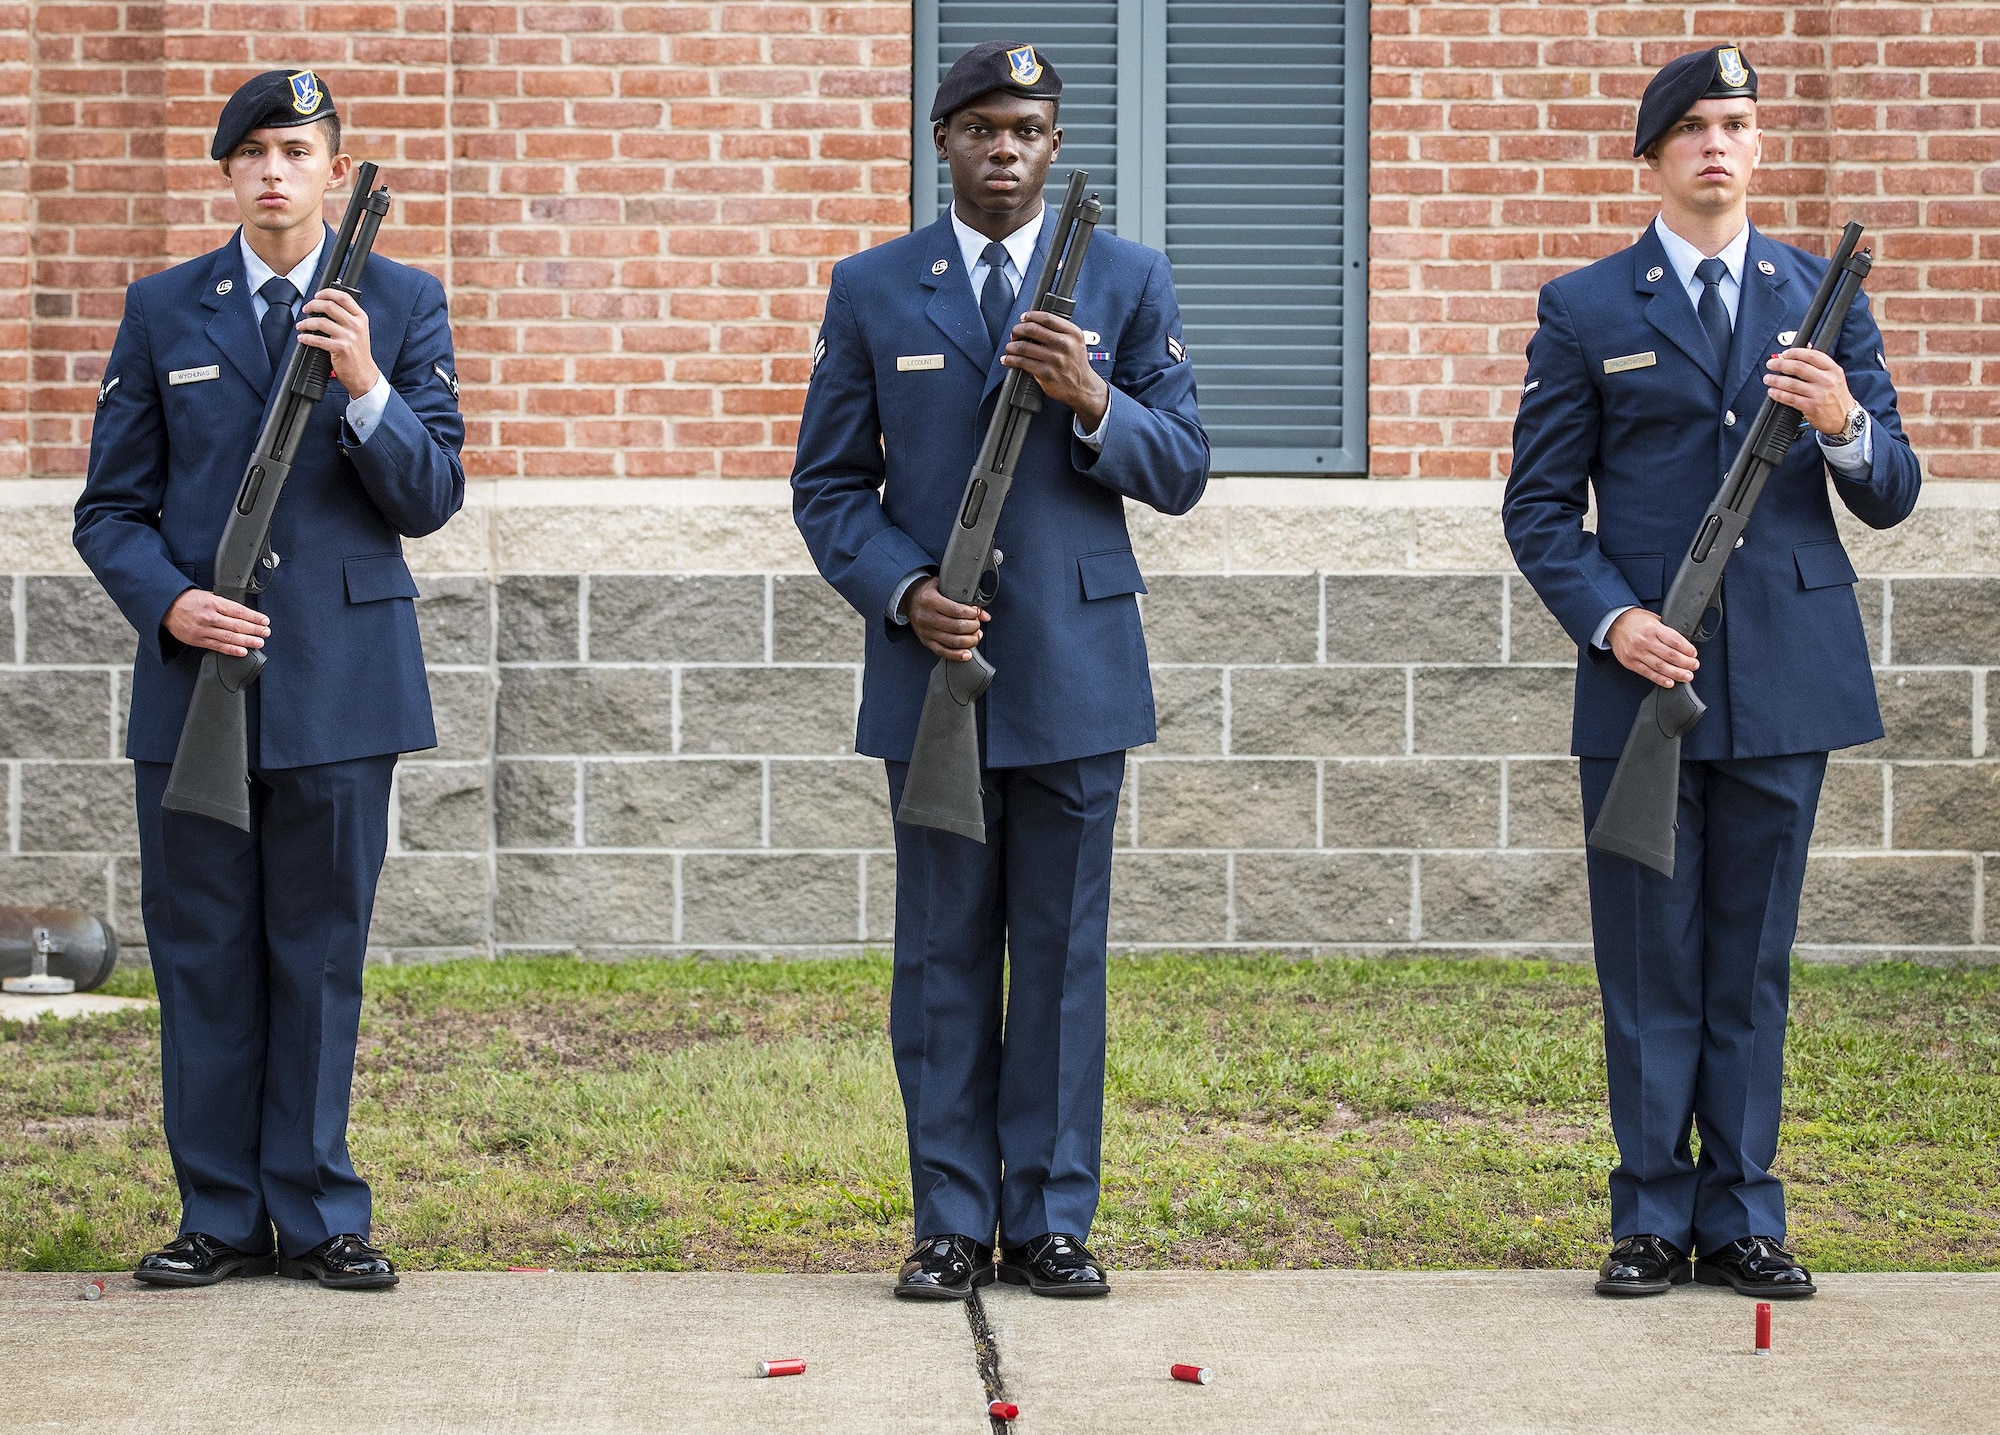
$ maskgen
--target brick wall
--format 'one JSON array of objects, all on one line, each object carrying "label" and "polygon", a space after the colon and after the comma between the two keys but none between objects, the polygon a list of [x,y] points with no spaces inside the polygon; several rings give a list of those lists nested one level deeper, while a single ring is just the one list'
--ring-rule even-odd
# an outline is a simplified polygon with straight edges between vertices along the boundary
[{"label": "brick wall", "polygon": [[[492,4],[453,0],[248,4],[57,1],[0,8],[0,476],[80,474],[95,382],[130,278],[215,245],[234,221],[205,149],[222,98],[249,72],[307,62],[323,70],[350,121],[352,151],[382,163],[401,198],[384,249],[438,271],[454,297],[473,473],[493,477],[761,476],[785,473],[826,270],[834,258],[901,232],[908,220],[908,0],[809,0],[786,4],[600,3]],[[1635,101],[1651,68],[1693,45],[1740,39],[1761,71],[1769,138],[1754,214],[1778,235],[1817,247],[1850,214],[1870,224],[1880,261],[1870,282],[1912,434],[1933,477],[2000,478],[2000,29],[2000,6],[1969,3],[1416,3],[1376,0],[1373,9],[1371,436],[1377,477],[1501,476],[1537,285],[1626,242],[1654,210],[1647,173],[1628,158]]]},{"label": "brick wall", "polygon": [[[485,4],[456,0],[385,0],[381,3],[46,3],[0,7],[0,475],[81,475],[97,378],[131,279],[219,244],[236,220],[207,151],[214,117],[235,85],[260,70],[311,64],[325,76],[347,122],[351,152],[380,163],[399,198],[382,249],[439,273],[452,297],[468,423],[467,471],[486,477],[766,476],[787,473],[812,332],[831,261],[907,228],[909,9],[905,3],[674,4],[622,3]],[[31,275],[20,253],[34,232]]]},{"label": "brick wall", "polygon": [[1443,3],[1373,0],[1371,167],[1371,438],[1376,476],[1504,477],[1511,424],[1541,283],[1622,246],[1658,210],[1651,173],[1629,156],[1637,100],[1654,68],[1689,48],[1738,40],[1759,72],[1765,161],[1753,189],[1752,220],[1778,237],[1825,254],[1831,234],[1850,217],[1868,225],[1878,261],[1868,283],[1911,438],[1933,478],[2000,478],[2000,162],[2000,5],[1856,0],[1835,4]]}]

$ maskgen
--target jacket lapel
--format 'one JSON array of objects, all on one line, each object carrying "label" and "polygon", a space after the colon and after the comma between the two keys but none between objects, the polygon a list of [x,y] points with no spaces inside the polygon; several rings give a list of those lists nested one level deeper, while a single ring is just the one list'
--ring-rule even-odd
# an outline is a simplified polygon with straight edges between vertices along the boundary
[{"label": "jacket lapel", "polygon": [[[1043,222],[1026,272],[1023,276],[1021,291],[1016,297],[1015,313],[1025,312],[1034,297],[1030,291],[1038,282],[1050,248],[1056,221],[1056,211],[1045,204],[1043,212]],[[991,356],[981,400],[982,406],[1004,379],[1009,370],[1000,361],[1000,354],[996,350]],[[984,324],[982,315],[980,323],[983,333]]]},{"label": "jacket lapel", "polygon": [[1706,332],[1671,264],[1652,224],[1648,225],[1633,250],[1634,284],[1637,291],[1651,296],[1644,310],[1646,320],[1703,370],[1712,381],[1721,384],[1722,371]]},{"label": "jacket lapel", "polygon": [[211,312],[204,331],[223,357],[260,396],[267,395],[273,377],[260,331],[257,326],[240,245],[240,230],[223,249],[214,254],[210,273],[202,289],[200,303]]},{"label": "jacket lapel", "polygon": [[971,288],[948,210],[931,226],[919,283],[934,291],[925,313],[931,322],[982,371],[992,362],[993,350]]},{"label": "jacket lapel", "polygon": [[[1729,373],[1723,389],[1726,396],[1735,396],[1748,384],[1762,376],[1764,361],[1773,350],[1781,327],[1786,321],[1788,280],[1776,261],[1775,247],[1752,227],[1739,292],[1739,301]],[[1773,272],[1767,276],[1759,267],[1759,262],[1771,264]]]}]

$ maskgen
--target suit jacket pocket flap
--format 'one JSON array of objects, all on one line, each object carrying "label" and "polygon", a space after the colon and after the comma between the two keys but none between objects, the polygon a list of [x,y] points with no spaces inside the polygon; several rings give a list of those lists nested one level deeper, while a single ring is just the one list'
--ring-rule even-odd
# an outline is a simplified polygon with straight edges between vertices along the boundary
[{"label": "suit jacket pocket flap", "polygon": [[415,598],[419,596],[417,587],[402,557],[397,553],[347,558],[344,565],[347,598],[350,603],[358,604],[393,598]]},{"label": "suit jacket pocket flap", "polygon": [[1619,570],[1638,599],[1643,602],[1659,600],[1664,597],[1664,556],[1655,554],[1629,555],[1606,555]]},{"label": "suit jacket pocket flap", "polygon": [[1835,540],[1797,546],[1793,552],[1801,587],[1808,590],[1839,585],[1851,586],[1857,582],[1857,575],[1842,545]]},{"label": "suit jacket pocket flap", "polygon": [[1147,591],[1134,554],[1130,549],[1117,549],[1081,555],[1077,561],[1085,600],[1092,600],[1126,594],[1139,594]]}]

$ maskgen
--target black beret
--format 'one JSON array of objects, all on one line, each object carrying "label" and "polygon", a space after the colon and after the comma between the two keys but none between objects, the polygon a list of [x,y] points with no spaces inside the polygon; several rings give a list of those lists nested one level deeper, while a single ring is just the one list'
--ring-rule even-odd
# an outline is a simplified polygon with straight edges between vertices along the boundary
[{"label": "black beret", "polygon": [[954,64],[938,87],[930,116],[933,122],[943,119],[980,96],[1000,89],[1022,97],[1056,100],[1061,94],[1062,82],[1053,65],[1029,43],[1003,40],[983,42],[965,53]]},{"label": "black beret", "polygon": [[1635,130],[1634,157],[1639,158],[1702,98],[1757,97],[1757,76],[1736,46],[1722,46],[1681,55],[1662,68],[1648,84],[1641,101]]},{"label": "black beret", "polygon": [[212,159],[223,160],[253,131],[262,128],[285,128],[311,124],[335,115],[334,104],[323,80],[310,70],[266,72],[246,82],[231,96],[220,114],[211,150]]}]

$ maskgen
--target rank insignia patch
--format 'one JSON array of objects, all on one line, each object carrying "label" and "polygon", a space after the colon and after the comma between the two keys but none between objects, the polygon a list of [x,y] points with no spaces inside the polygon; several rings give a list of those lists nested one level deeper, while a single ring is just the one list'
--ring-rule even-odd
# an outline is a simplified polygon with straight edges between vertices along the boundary
[{"label": "rank insignia patch", "polygon": [[1536,379],[1525,382],[1523,386],[1522,393],[1524,397],[1540,386],[1542,380]]},{"label": "rank insignia patch", "polygon": [[292,107],[299,115],[311,115],[320,107],[324,96],[316,75],[311,70],[294,73],[288,76],[292,94]]},{"label": "rank insignia patch", "polygon": [[1042,78],[1043,70],[1031,46],[1024,46],[1006,52],[1012,78],[1021,86],[1032,86]]},{"label": "rank insignia patch", "polygon": [[1733,87],[1744,85],[1748,78],[1746,67],[1739,51],[1733,47],[1724,47],[1718,51],[1719,74],[1725,83]]},{"label": "rank insignia patch", "polygon": [[1176,363],[1185,361],[1186,357],[1185,347],[1179,339],[1171,335],[1166,338],[1166,346],[1171,359]]},{"label": "rank insignia patch", "polygon": [[433,368],[434,372],[450,391],[455,401],[460,397],[460,384],[456,375],[448,372],[439,364],[434,363]]},{"label": "rank insignia patch", "polygon": [[111,392],[118,386],[121,381],[120,377],[114,376],[101,385],[97,397],[96,406],[101,409],[106,403]]},{"label": "rank insignia patch", "polygon": [[821,337],[816,340],[812,353],[809,372],[815,372],[826,355],[827,347],[825,339]]}]

